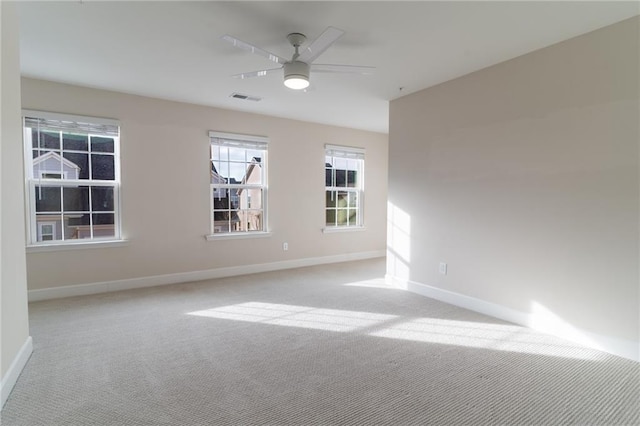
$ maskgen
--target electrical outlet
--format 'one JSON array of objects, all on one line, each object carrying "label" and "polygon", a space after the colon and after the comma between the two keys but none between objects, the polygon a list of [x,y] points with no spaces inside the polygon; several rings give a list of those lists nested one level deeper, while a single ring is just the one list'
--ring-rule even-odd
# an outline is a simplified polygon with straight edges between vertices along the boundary
[{"label": "electrical outlet", "polygon": [[439,265],[439,270],[440,274],[446,275],[447,273],[447,263],[443,262],[440,262]]},{"label": "electrical outlet", "polygon": [[285,242],[283,244],[283,251],[287,251],[288,249],[288,244],[289,243]]}]

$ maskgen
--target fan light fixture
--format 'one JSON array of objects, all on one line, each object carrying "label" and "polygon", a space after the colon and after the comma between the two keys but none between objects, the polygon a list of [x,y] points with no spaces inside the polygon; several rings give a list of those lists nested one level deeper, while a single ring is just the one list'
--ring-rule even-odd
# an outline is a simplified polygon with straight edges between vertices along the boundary
[{"label": "fan light fixture", "polygon": [[304,89],[308,87],[310,83],[304,76],[289,76],[285,78],[284,83],[285,86],[291,89],[298,90]]},{"label": "fan light fixture", "polygon": [[309,65],[306,63],[298,61],[292,61],[292,62],[284,64],[284,85],[289,88],[296,90],[301,90],[307,88],[309,85]]}]

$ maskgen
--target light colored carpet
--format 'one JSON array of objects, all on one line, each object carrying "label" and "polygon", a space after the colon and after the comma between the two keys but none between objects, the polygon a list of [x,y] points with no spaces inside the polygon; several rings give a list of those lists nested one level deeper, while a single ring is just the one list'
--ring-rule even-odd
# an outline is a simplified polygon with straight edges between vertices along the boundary
[{"label": "light colored carpet", "polygon": [[416,425],[575,424],[627,425],[640,424],[640,364],[588,349],[517,326],[413,294],[384,287],[384,261],[370,260],[130,291],[33,303],[29,309],[35,351],[2,412],[2,425]]}]

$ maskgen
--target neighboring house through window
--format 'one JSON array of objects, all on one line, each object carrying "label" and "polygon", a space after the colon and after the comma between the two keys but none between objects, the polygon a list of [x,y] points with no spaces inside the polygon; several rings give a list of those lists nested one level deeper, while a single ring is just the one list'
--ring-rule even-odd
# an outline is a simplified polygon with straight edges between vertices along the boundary
[{"label": "neighboring house through window", "polygon": [[350,228],[363,227],[363,208],[364,186],[363,178],[365,149],[331,145],[325,145],[325,196],[326,200],[325,215],[327,229]]},{"label": "neighboring house through window", "polygon": [[23,111],[25,158],[28,207],[28,237],[30,245],[53,243],[71,243],[92,240],[120,240],[119,217],[119,124],[115,120],[74,116],[44,112]]},{"label": "neighboring house through window", "polygon": [[211,231],[212,235],[258,232],[266,232],[267,228],[266,217],[266,196],[267,189],[266,158],[268,143],[268,139],[263,137],[231,134],[211,131],[210,135],[210,165],[211,185],[210,189]]}]

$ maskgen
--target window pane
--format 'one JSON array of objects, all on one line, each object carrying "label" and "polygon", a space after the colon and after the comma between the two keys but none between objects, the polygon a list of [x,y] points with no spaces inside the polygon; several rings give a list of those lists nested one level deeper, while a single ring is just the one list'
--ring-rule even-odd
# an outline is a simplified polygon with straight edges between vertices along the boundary
[{"label": "window pane", "polygon": [[244,182],[245,177],[248,171],[248,164],[243,162],[244,163],[235,163],[231,162],[233,163],[229,163],[229,169],[230,173],[228,177],[232,178],[228,183],[239,183]]},{"label": "window pane", "polygon": [[62,164],[59,152],[55,151],[34,150],[32,163],[33,167],[32,171],[33,173],[33,177],[37,179],[42,178],[60,179],[62,175]]},{"label": "window pane", "polygon": [[326,191],[326,207],[328,208],[332,208],[336,207],[337,195],[338,194],[334,191]]},{"label": "window pane", "polygon": [[262,231],[262,210],[251,210],[241,210],[237,211],[238,220],[235,227],[235,231],[241,232],[254,231]]},{"label": "window pane", "polygon": [[61,187],[37,186],[35,188],[36,212],[61,212]]},{"label": "window pane", "polygon": [[218,152],[217,152],[219,156],[218,159],[221,161],[228,161],[229,159],[229,149],[226,147],[221,146],[219,147],[218,148]]},{"label": "window pane", "polygon": [[333,162],[333,166],[337,169],[341,169],[343,170],[347,169],[348,160],[339,157],[335,157]]},{"label": "window pane", "polygon": [[[228,210],[229,208],[229,198],[225,196],[224,197],[220,197],[214,194],[214,198],[213,202],[214,206],[214,210]],[[218,190],[221,191],[225,191],[223,190]]]},{"label": "window pane", "polygon": [[114,153],[114,138],[108,138],[95,136],[91,136],[91,152],[97,152]]},{"label": "window pane", "polygon": [[263,192],[261,188],[246,188],[248,189],[243,189],[241,193],[242,197],[240,199],[240,209],[262,209],[263,201]]},{"label": "window pane", "polygon": [[354,208],[358,206],[358,196],[357,192],[353,191],[350,191],[348,194],[348,200],[347,205],[350,207]]},{"label": "window pane", "polygon": [[64,152],[63,156],[66,161],[63,161],[63,170],[65,173],[65,179],[89,179],[89,165],[88,161],[89,157],[88,154],[80,153],[74,153]]},{"label": "window pane", "polygon": [[64,133],[63,136],[63,149],[66,150],[84,151],[88,151],[88,136],[84,135],[80,135]]},{"label": "window pane", "polygon": [[114,211],[114,188],[110,187],[92,187],[92,211]]},{"label": "window pane", "polygon": [[89,187],[85,186],[79,187],[63,187],[64,208],[65,212],[85,212],[89,211]]},{"label": "window pane", "polygon": [[335,177],[335,186],[338,187],[346,187],[346,170],[342,169],[336,169],[335,171],[334,169]]},{"label": "window pane", "polygon": [[347,182],[346,186],[351,187],[357,187],[357,178],[358,178],[356,170],[349,170],[345,173],[347,173]]},{"label": "window pane", "polygon": [[263,151],[259,150],[255,150],[247,149],[246,152],[247,161],[250,162],[254,162],[261,163],[262,161]]},{"label": "window pane", "polygon": [[60,133],[56,132],[41,131],[41,132],[34,131],[32,143],[34,147],[39,146],[37,147],[59,150],[60,148]]},{"label": "window pane", "polygon": [[225,183],[221,176],[221,163],[218,161],[212,161],[212,169],[211,167],[212,174],[212,178],[211,183],[216,184],[216,183],[220,184]]},{"label": "window pane", "polygon": [[246,212],[246,219],[247,227],[248,231],[263,231],[263,221],[262,223],[263,214],[262,210],[250,210]]},{"label": "window pane", "polygon": [[229,157],[229,161],[236,162],[246,162],[251,159],[246,159],[246,151],[248,151],[244,148],[229,147],[227,148]]},{"label": "window pane", "polygon": [[327,164],[327,166],[325,169],[325,186],[335,186],[335,176],[334,169]]},{"label": "window pane", "polygon": [[214,162],[215,165],[219,176],[222,180],[221,184],[222,183],[228,183],[229,171],[229,163],[227,162]]},{"label": "window pane", "polygon": [[115,237],[115,218],[114,214],[93,214],[93,237],[96,238]]},{"label": "window pane", "polygon": [[66,240],[84,239],[91,238],[91,230],[90,213],[67,213],[64,215],[65,223],[65,227],[64,232]]},{"label": "window pane", "polygon": [[326,225],[329,226],[335,226],[336,224],[336,210],[334,209],[327,209],[326,212]]},{"label": "window pane", "polygon": [[245,174],[243,177],[243,183],[255,185],[259,185],[262,184],[262,167],[260,163],[255,163],[246,164],[246,169]]},{"label": "window pane", "polygon": [[95,155],[91,155],[92,178],[96,180],[115,180],[115,174],[114,157],[110,155]]},{"label": "window pane", "polygon": [[339,226],[345,226],[348,224],[349,210],[345,208],[341,208],[343,209],[338,209],[336,210],[337,224]]}]

